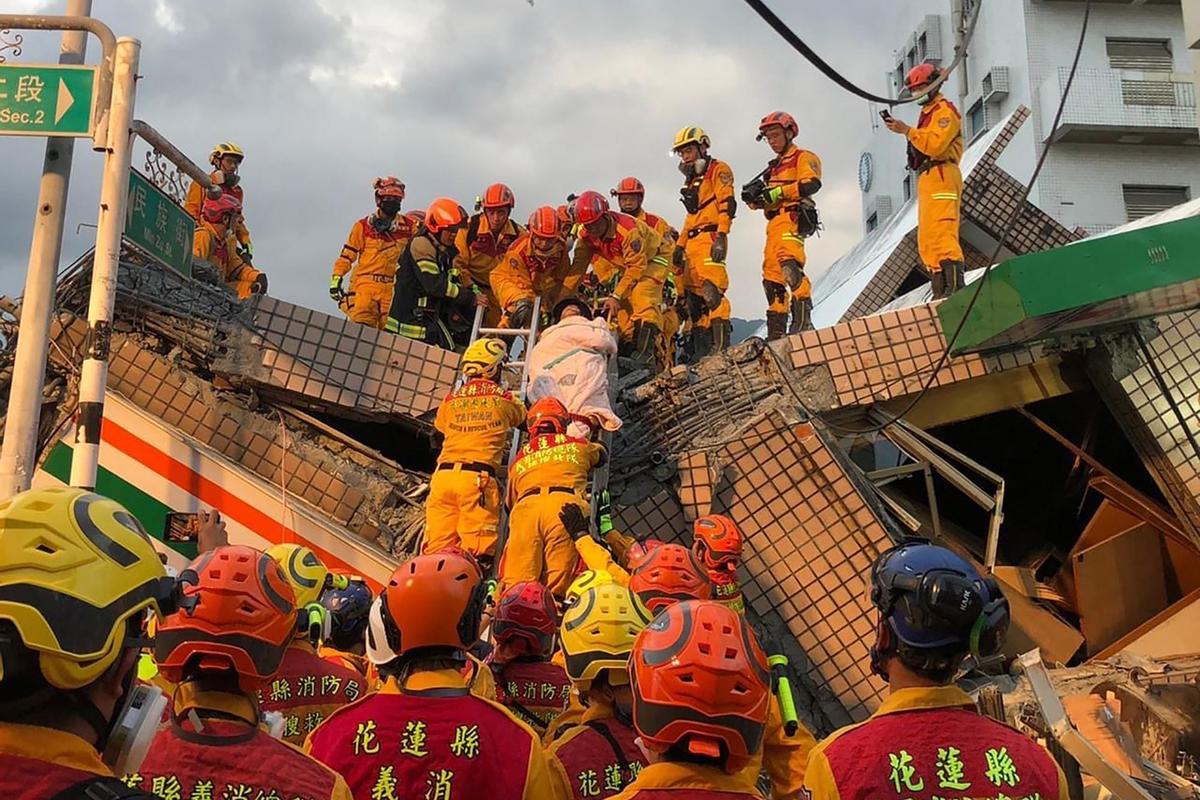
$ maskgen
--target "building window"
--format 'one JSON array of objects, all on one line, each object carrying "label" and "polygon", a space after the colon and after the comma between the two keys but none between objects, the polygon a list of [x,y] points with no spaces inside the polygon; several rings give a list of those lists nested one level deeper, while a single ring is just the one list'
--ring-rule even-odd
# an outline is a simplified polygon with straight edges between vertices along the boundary
[{"label": "building window", "polygon": [[918,63],[923,63],[926,59],[928,51],[927,42],[927,33],[922,33],[919,37],[917,43],[916,55]]},{"label": "building window", "polygon": [[865,222],[866,232],[869,233],[875,230],[878,226],[878,212],[874,212],[869,215]]},{"label": "building window", "polygon": [[905,177],[903,183],[903,194],[905,201],[911,200],[913,193],[913,177],[911,173]]},{"label": "building window", "polygon": [[1168,72],[1173,71],[1173,60],[1169,39],[1147,39],[1110,37],[1105,40],[1110,66],[1114,69],[1121,69],[1145,71]]},{"label": "building window", "polygon": [[975,103],[968,111],[968,140],[972,141],[979,135],[987,129],[987,117],[985,105],[981,99]]},{"label": "building window", "polygon": [[1190,191],[1188,187],[1171,186],[1139,186],[1123,185],[1123,193],[1127,220],[1132,221],[1152,215],[1189,201]]}]

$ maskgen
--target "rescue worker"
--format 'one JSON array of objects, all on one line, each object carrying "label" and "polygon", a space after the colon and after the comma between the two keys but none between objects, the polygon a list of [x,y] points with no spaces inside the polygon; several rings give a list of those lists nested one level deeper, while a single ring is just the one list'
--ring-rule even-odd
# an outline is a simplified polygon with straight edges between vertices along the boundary
[{"label": "rescue worker", "polygon": [[953,684],[965,656],[985,657],[1000,651],[1009,621],[1008,603],[994,578],[981,576],[971,564],[949,550],[916,539],[881,553],[870,568],[871,600],[878,612],[875,643],[871,651],[871,669],[888,682],[889,695],[867,721],[840,729],[821,742],[811,754],[804,784],[806,796],[819,800],[854,800],[902,796],[926,800],[935,796],[1068,798],[1068,785],[1060,768],[1042,746],[1018,731],[978,713],[973,699]]},{"label": "rescue worker", "polygon": [[502,364],[507,356],[506,344],[496,339],[482,338],[473,343],[462,356],[461,371],[466,381],[448,394],[439,407],[434,426],[444,436],[425,505],[426,519],[422,552],[427,553],[458,547],[485,564],[485,572],[493,562],[498,535],[500,501],[497,472],[508,449],[513,429],[524,423],[525,409],[520,400],[500,385]]},{"label": "rescue worker", "polygon": [[[209,163],[214,169],[209,176],[212,183],[223,192],[232,194],[237,198],[241,206],[245,205],[244,188],[240,184],[240,165],[244,159],[244,151],[234,142],[223,142],[214,146],[210,152]],[[239,216],[235,223],[234,232],[236,240],[235,251],[244,262],[249,263],[253,260],[253,245],[243,216]],[[206,198],[206,190],[198,183],[194,181],[190,184],[183,208],[197,223],[201,223],[203,202]]]},{"label": "rescue worker", "polygon": [[[385,328],[393,296],[397,264],[416,228],[408,217],[399,213],[405,194],[405,186],[397,177],[376,178],[373,185],[377,210],[354,223],[334,265],[329,289],[331,298],[340,305],[343,298],[350,297],[349,318],[354,322],[380,329]],[[347,272],[350,276],[349,292],[345,291],[343,285]]]},{"label": "rescue worker", "polygon": [[138,658],[148,619],[173,612],[183,600],[174,579],[168,578],[145,530],[119,503],[81,489],[64,487],[26,490],[0,503],[0,791],[7,800],[90,797],[153,798],[151,794],[129,789],[113,775],[137,769],[166,702],[159,689],[134,684]]},{"label": "rescue worker", "polygon": [[648,367],[655,366],[655,347],[661,328],[660,312],[663,286],[669,267],[670,243],[666,242],[645,223],[631,216],[610,210],[607,200],[596,191],[585,191],[574,202],[574,219],[580,227],[574,255],[578,264],[590,264],[600,283],[609,294],[601,301],[605,316],[611,321],[616,320],[623,354]]},{"label": "rescue worker", "polygon": [[376,678],[365,655],[365,637],[367,618],[373,598],[372,590],[360,576],[348,577],[345,587],[331,586],[322,592],[320,599],[329,619],[329,627],[317,652],[321,657],[335,664],[352,669],[367,678],[369,686],[374,686]]},{"label": "rescue worker", "polygon": [[610,195],[617,199],[618,207],[621,212],[642,221],[663,239],[669,242],[675,242],[676,236],[671,235],[671,226],[664,218],[646,211],[643,206],[645,193],[645,188],[641,181],[635,177],[629,176],[619,181],[616,187],[610,191]]},{"label": "rescue worker", "polygon": [[722,604],[704,601],[688,601],[671,604],[637,636],[628,662],[633,693],[633,724],[650,762],[616,798],[620,800],[649,800],[655,798],[730,800],[762,797],[739,774],[760,749],[770,705],[770,666],[748,622]]},{"label": "rescue worker", "polygon": [[496,327],[500,321],[503,305],[498,299],[491,282],[492,271],[502,262],[507,252],[524,232],[525,228],[510,218],[515,205],[515,196],[509,187],[502,183],[496,183],[487,187],[477,202],[475,212],[464,227],[459,230],[455,238],[456,257],[454,263],[460,274],[469,277],[470,284],[479,288],[487,302],[484,320],[484,327]]},{"label": "rescue worker", "polygon": [[450,553],[420,555],[399,565],[373,607],[368,635],[368,654],[385,681],[380,691],[338,711],[309,736],[305,750],[344,776],[357,800],[425,796],[442,800],[489,797],[519,800],[553,800],[558,796],[540,743],[534,731],[499,704],[470,695],[461,674],[467,650],[478,638],[480,616],[487,591],[482,575],[470,558]]},{"label": "rescue worker", "polygon": [[676,285],[676,278],[673,274],[668,273],[664,286],[661,310],[662,330],[658,345],[659,353],[658,360],[668,369],[678,363],[677,342],[683,320],[680,313],[680,306]]},{"label": "rescue worker", "polygon": [[531,321],[535,297],[540,299],[542,312],[545,316],[559,301],[573,296],[583,276],[583,270],[575,265],[569,254],[566,240],[555,209],[550,206],[541,206],[532,213],[524,233],[511,245],[490,274],[491,288],[498,307],[505,313],[501,325],[513,328],[527,328]]},{"label": "rescue worker", "polygon": [[632,724],[632,693],[629,683],[628,659],[637,636],[652,618],[626,587],[609,584],[587,589],[565,613],[561,633],[562,650],[573,687],[584,698],[585,708],[578,723],[566,730],[549,747],[551,767],[574,800],[611,797],[633,781],[648,761],[637,744]]},{"label": "rescue worker", "polygon": [[795,145],[794,140],[798,133],[797,121],[787,112],[777,111],[764,116],[759,123],[757,140],[765,139],[775,155],[763,172],[743,188],[743,198],[751,208],[763,210],[767,225],[763,262],[763,285],[767,301],[767,339],[771,340],[812,328],[811,280],[804,273],[806,264],[805,239],[818,231],[819,223],[813,197],[821,187],[821,161],[816,155]]},{"label": "rescue worker", "polygon": [[731,306],[726,295],[729,285],[726,263],[728,236],[737,208],[733,191],[734,175],[728,164],[709,156],[710,138],[700,127],[690,126],[678,130],[672,150],[680,159],[679,168],[685,178],[680,192],[687,214],[671,259],[683,281],[682,287],[691,326],[689,350],[695,359],[726,349],[731,342]]},{"label": "rescue worker", "polygon": [[579,560],[572,538],[565,529],[559,515],[565,504],[586,503],[584,496],[590,471],[604,460],[605,452],[601,445],[566,435],[570,415],[558,398],[546,397],[531,405],[525,421],[530,440],[522,446],[510,467],[508,477],[509,533],[499,571],[501,591],[523,581],[535,581],[545,584],[556,598],[562,598],[578,570]]},{"label": "rescue worker", "polygon": [[706,570],[713,589],[712,599],[729,607],[741,615],[745,610],[743,597],[736,573],[741,561],[743,549],[742,535],[734,521],[725,515],[712,514],[698,517],[693,524],[693,553]]},{"label": "rescue worker", "polygon": [[298,747],[310,731],[334,710],[363,696],[369,688],[366,678],[355,669],[326,660],[318,655],[317,646],[329,623],[326,609],[319,603],[322,592],[334,583],[334,578],[320,559],[310,548],[297,544],[278,544],[266,551],[280,566],[295,596],[295,632],[278,671],[269,683],[258,692],[262,710],[279,712],[283,717],[282,739]]},{"label": "rescue worker", "polygon": [[235,232],[242,210],[241,201],[235,194],[224,191],[218,199],[204,198],[199,223],[194,233],[193,248],[193,258],[210,263],[215,268],[226,287],[240,299],[244,299],[253,294],[265,294],[268,286],[267,276],[242,258],[238,250]]},{"label": "rescue worker", "polygon": [[934,299],[947,297],[964,284],[965,263],[959,236],[963,180],[959,165],[964,149],[960,115],[956,107],[932,85],[941,77],[940,69],[925,62],[910,69],[905,78],[906,87],[922,107],[916,127],[911,127],[898,118],[885,115],[884,122],[888,129],[907,138],[908,168],[917,174],[918,236],[919,255],[929,274]]},{"label": "rescue worker", "polygon": [[466,211],[450,198],[437,198],[428,207],[423,225],[404,248],[396,272],[395,290],[386,329],[400,335],[446,349],[455,350],[455,341],[446,321],[451,311],[470,316],[476,306],[487,305],[486,296],[465,283],[454,264],[457,252],[453,243],[458,233],[466,224]]},{"label": "rescue worker", "polygon": [[350,792],[342,777],[291,745],[267,733],[255,694],[277,675],[295,629],[294,593],[278,564],[266,554],[246,546],[225,546],[200,556],[191,566],[197,577],[184,593],[197,602],[192,610],[167,616],[156,633],[155,658],[165,678],[176,685],[168,720],[159,729],[140,768],[125,775],[126,784],[149,791],[161,798],[299,797],[350,800]]},{"label": "rescue worker", "polygon": [[536,582],[521,582],[510,587],[501,595],[491,626],[491,632],[494,648],[487,662],[496,681],[497,700],[541,735],[565,708],[570,690],[570,682],[562,666],[551,662],[560,621],[555,599],[544,585]]},{"label": "rescue worker", "polygon": [[586,509],[573,503],[564,506],[559,515],[564,527],[574,540],[577,552],[588,570],[608,576],[619,585],[627,586],[629,582],[630,557],[638,541],[613,529],[611,518],[607,513],[607,490],[602,495],[599,507],[599,537],[593,536]]}]

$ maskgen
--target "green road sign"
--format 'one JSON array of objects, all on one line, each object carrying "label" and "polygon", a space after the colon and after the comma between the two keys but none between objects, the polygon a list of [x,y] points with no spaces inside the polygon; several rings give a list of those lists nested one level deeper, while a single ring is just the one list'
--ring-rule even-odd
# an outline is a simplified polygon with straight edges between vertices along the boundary
[{"label": "green road sign", "polygon": [[194,221],[177,203],[138,172],[131,170],[124,231],[124,238],[139,250],[169,268],[190,278],[191,268]]},{"label": "green road sign", "polygon": [[91,135],[97,68],[89,66],[0,64],[0,135],[57,136],[87,137]]}]

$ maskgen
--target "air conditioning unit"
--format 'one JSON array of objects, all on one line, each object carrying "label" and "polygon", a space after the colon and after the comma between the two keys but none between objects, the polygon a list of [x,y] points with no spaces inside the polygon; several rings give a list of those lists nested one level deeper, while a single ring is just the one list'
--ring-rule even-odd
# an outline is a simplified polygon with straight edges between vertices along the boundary
[{"label": "air conditioning unit", "polygon": [[939,65],[943,60],[942,31],[941,15],[927,15],[922,24],[916,29],[915,37],[918,42],[924,39],[924,60]]},{"label": "air conditioning unit", "polygon": [[1007,66],[993,66],[984,76],[982,80],[982,99],[984,103],[999,101],[1008,95],[1010,87],[1009,70]]},{"label": "air conditioning unit", "polygon": [[893,201],[891,195],[876,195],[874,203],[874,210],[878,216],[878,218],[881,223],[891,217],[893,213]]}]

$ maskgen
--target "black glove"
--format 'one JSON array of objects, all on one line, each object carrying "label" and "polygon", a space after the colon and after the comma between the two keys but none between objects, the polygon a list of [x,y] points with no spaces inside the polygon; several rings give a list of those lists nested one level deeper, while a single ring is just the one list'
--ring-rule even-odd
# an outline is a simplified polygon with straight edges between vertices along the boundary
[{"label": "black glove", "polygon": [[676,246],[673,252],[672,258],[672,262],[674,266],[681,268],[685,267],[685,248],[682,246]]},{"label": "black glove", "polygon": [[567,532],[576,540],[590,533],[590,527],[588,518],[585,512],[577,503],[566,503],[559,512],[559,518]]},{"label": "black glove", "polygon": [[509,323],[512,327],[520,329],[528,327],[531,320],[533,308],[533,302],[528,299],[524,298],[515,302],[508,313]]}]

